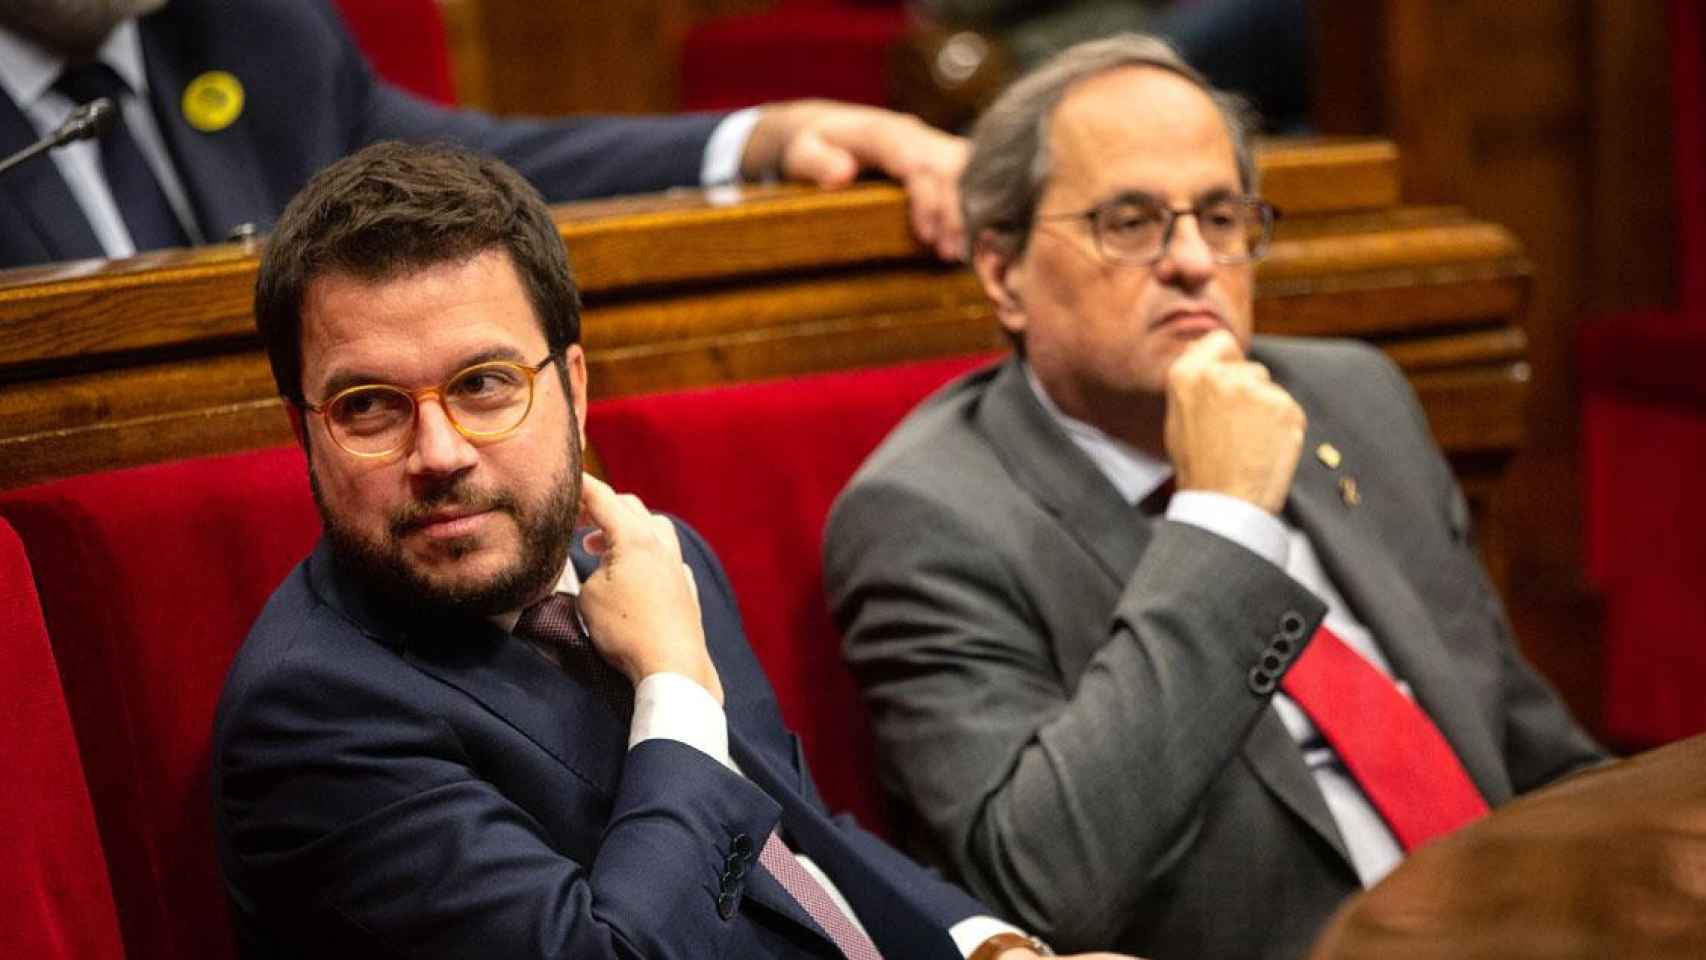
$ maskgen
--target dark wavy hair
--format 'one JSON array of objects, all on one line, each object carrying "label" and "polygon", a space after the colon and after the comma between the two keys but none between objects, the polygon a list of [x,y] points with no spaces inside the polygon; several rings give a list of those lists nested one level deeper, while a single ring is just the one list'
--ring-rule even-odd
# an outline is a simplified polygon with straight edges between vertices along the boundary
[{"label": "dark wavy hair", "polygon": [[580,302],[560,236],[542,196],[513,170],[496,159],[448,146],[381,142],[342,159],[315,176],[288,204],[266,245],[256,281],[254,313],[280,396],[302,403],[301,308],[307,288],[318,276],[343,273],[366,281],[378,281],[442,263],[460,261],[495,248],[509,252],[553,354],[559,354],[580,337]]}]

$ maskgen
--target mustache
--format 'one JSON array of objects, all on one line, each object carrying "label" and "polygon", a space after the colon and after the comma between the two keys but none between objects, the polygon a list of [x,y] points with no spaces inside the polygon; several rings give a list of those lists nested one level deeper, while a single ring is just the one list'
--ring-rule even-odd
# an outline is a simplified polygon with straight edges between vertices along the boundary
[{"label": "mustache", "polygon": [[517,514],[518,504],[512,495],[477,490],[464,483],[455,483],[438,489],[394,511],[388,521],[389,532],[395,537],[403,536],[423,523],[428,516],[449,508],[471,512],[504,511],[513,515]]}]

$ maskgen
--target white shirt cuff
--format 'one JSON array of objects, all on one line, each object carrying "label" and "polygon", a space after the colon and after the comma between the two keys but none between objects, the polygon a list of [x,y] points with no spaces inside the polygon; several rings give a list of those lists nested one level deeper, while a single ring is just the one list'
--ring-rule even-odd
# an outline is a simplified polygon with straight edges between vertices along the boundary
[{"label": "white shirt cuff", "polygon": [[726,718],[722,708],[708,690],[684,675],[669,672],[647,675],[635,689],[634,713],[630,730],[629,749],[648,739],[670,739],[686,744],[710,756],[732,771],[736,769],[729,754]]},{"label": "white shirt cuff", "polygon": [[742,157],[749,138],[760,117],[761,108],[753,107],[732,112],[717,124],[705,146],[701,170],[701,185],[711,187],[732,184],[740,179]]},{"label": "white shirt cuff", "polygon": [[1245,500],[1225,494],[1199,490],[1178,491],[1171,499],[1165,515],[1167,519],[1191,524],[1227,539],[1257,554],[1283,570],[1289,558],[1290,541],[1284,524],[1275,516]]},{"label": "white shirt cuff", "polygon": [[1029,936],[1024,931],[1010,924],[992,917],[979,915],[967,918],[953,925],[948,932],[963,957],[969,958],[987,939],[999,933],[1014,933],[1023,936]]}]

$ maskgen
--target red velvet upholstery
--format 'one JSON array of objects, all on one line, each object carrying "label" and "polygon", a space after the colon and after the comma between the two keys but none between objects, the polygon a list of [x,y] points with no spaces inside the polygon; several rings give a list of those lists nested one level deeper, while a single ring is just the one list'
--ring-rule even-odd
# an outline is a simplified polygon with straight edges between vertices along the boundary
[{"label": "red velvet upholstery", "polygon": [[0,494],[0,514],[16,528],[30,556],[84,763],[128,956],[136,960],[233,957],[234,946],[213,853],[206,768],[213,711],[230,659],[264,602],[292,565],[310,550],[319,530],[301,453],[292,447],[83,476]]},{"label": "red velvet upholstery", "polygon": [[787,0],[768,12],[711,19],[692,28],[684,40],[680,78],[684,109],[730,109],[797,97],[825,97],[880,106],[888,102],[882,76],[886,51],[900,38],[906,22],[903,4]]},{"label": "red velvet upholstery", "polygon": [[337,4],[352,34],[376,73],[392,83],[425,98],[446,104],[455,104],[456,96],[445,27],[437,0],[337,0]]},{"label": "red velvet upholstery", "polygon": [[10,527],[0,520],[0,660],[0,751],[8,774],[0,779],[0,820],[6,824],[5,856],[0,857],[0,957],[52,960],[117,960],[123,956],[115,908],[83,773],[46,628],[23,547]]},{"label": "red velvet upholstery", "polygon": [[698,529],[720,555],[736,591],[746,632],[777,692],[787,724],[800,735],[819,786],[832,809],[851,811],[873,829],[882,827],[869,732],[855,686],[839,655],[839,642],[828,616],[821,585],[821,537],[829,506],[856,468],[901,417],[931,390],[986,358],[959,358],[721,388],[607,400],[593,404],[587,418],[589,440],[613,486],[640,496],[651,508],[676,514]]},{"label": "red velvet upholstery", "polygon": [[1699,691],[1706,678],[1706,505],[1698,491],[1706,470],[1706,14],[1698,0],[1673,0],[1669,3],[1675,168],[1681,272],[1679,308],[1632,311],[1594,318],[1584,325],[1580,354],[1584,401],[1583,426],[1585,541],[1588,573],[1605,597],[1604,639],[1606,680],[1603,721],[1608,737],[1629,748],[1649,747],[1706,730],[1706,700]]}]

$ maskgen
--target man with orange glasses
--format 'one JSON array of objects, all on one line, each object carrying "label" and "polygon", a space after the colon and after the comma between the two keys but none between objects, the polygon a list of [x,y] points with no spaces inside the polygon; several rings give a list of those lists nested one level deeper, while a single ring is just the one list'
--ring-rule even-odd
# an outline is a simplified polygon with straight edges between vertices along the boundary
[{"label": "man with orange glasses", "polygon": [[576,292],[558,234],[540,197],[502,163],[449,149],[379,144],[332,166],[291,203],[266,250],[257,282],[256,314],[324,522],[324,540],[275,593],[233,664],[215,721],[212,780],[220,857],[245,953],[252,956],[945,958],[1024,960],[1042,946],[850,822],[830,818],[797,756],[769,686],[740,631],[734,600],[717,561],[698,536],[580,472],[587,385]]}]

